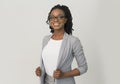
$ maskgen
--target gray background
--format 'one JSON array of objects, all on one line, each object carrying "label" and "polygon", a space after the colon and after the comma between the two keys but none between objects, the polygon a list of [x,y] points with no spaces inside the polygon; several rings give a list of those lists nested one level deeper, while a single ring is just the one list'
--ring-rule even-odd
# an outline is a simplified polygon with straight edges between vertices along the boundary
[{"label": "gray background", "polygon": [[[51,8],[52,7],[57,4],[63,4],[67,5],[70,9],[72,13],[74,26],[73,27],[75,31],[74,31],[73,35],[79,37],[82,43],[87,60],[88,64],[88,71],[86,74],[82,75],[79,77],[75,77],[76,79],[77,84],[119,84],[120,66],[119,67],[120,61],[120,50],[119,52],[120,46],[120,24],[120,5],[119,0],[0,0],[0,84],[39,84],[39,79],[35,74],[35,70],[37,66],[39,66],[40,57],[41,49],[41,45],[42,39],[45,35],[49,34],[49,30],[48,26],[45,22],[47,18],[47,15]],[[73,67],[73,68],[76,67],[76,63],[74,60]]]}]

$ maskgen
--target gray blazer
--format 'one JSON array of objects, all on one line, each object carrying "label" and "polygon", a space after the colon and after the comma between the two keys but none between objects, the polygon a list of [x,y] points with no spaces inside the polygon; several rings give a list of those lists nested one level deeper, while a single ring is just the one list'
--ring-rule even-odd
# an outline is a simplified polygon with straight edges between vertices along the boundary
[{"label": "gray blazer", "polygon": [[[71,66],[74,56],[76,60],[78,65],[78,70],[80,71],[80,75],[81,75],[86,72],[88,68],[87,65],[86,59],[84,55],[83,49],[79,39],[77,37],[70,35],[69,35],[66,33],[64,33],[64,35],[60,51],[58,59],[57,68],[58,69],[62,70],[64,72],[69,71],[71,70]],[[55,84],[76,84],[74,78],[75,77],[69,77],[67,78],[55,79]],[[42,55],[41,57],[40,66],[42,73],[40,77],[40,80],[41,84],[45,84],[44,83],[45,74],[46,74],[42,58]],[[50,36],[45,36],[43,40],[42,49],[44,48],[50,39],[52,35],[48,35]]]}]

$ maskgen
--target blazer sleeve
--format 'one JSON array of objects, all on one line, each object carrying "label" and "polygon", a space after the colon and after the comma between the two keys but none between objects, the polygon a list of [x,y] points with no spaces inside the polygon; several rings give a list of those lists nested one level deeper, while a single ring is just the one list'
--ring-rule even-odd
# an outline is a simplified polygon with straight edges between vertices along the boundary
[{"label": "blazer sleeve", "polygon": [[77,38],[76,38],[73,44],[73,55],[75,58],[77,62],[78,68],[76,68],[80,71],[80,75],[81,75],[86,72],[87,72],[88,67],[87,64],[86,59],[84,53],[83,48],[79,39]]}]

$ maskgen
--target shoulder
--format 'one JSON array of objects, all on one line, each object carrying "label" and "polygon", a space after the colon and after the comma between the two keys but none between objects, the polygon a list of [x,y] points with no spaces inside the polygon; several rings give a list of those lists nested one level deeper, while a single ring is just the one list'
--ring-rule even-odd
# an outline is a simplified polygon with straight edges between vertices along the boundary
[{"label": "shoulder", "polygon": [[71,35],[69,35],[69,42],[70,42],[72,46],[81,46],[82,48],[82,45],[80,39],[78,37]]},{"label": "shoulder", "polygon": [[74,49],[77,50],[82,49],[82,47],[83,47],[79,38],[75,36],[71,35],[70,34],[69,39],[70,43],[73,49],[74,51]]},{"label": "shoulder", "polygon": [[81,41],[80,40],[78,37],[71,35],[69,35],[69,40],[73,42],[73,43],[77,41]]},{"label": "shoulder", "polygon": [[51,35],[45,35],[42,39],[42,44],[44,45],[51,37]]},{"label": "shoulder", "polygon": [[45,39],[46,39],[50,37],[52,35],[46,35],[42,38]]},{"label": "shoulder", "polygon": [[43,37],[43,41],[48,39],[51,38],[51,35],[46,35]]}]

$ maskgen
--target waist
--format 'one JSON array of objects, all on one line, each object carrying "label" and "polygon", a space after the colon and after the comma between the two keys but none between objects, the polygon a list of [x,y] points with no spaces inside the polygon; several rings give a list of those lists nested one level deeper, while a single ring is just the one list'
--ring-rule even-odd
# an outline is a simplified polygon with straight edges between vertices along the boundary
[{"label": "waist", "polygon": [[46,77],[44,78],[54,79],[54,77],[47,74],[46,73]]}]

